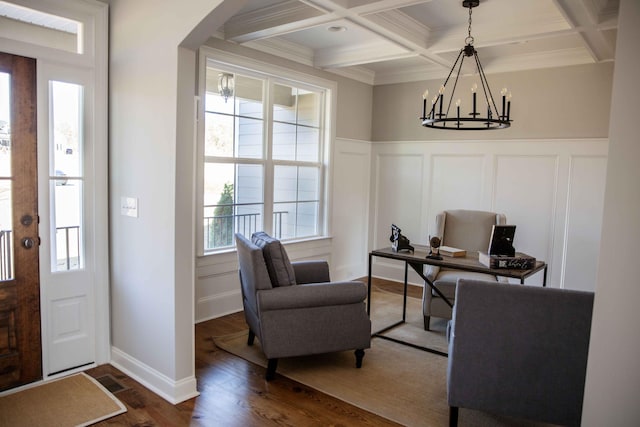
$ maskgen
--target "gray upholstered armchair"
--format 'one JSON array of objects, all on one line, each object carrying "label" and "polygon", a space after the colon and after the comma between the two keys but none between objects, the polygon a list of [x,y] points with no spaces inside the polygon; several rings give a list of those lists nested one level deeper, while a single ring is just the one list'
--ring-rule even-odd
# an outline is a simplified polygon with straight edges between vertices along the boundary
[{"label": "gray upholstered armchair", "polygon": [[[434,235],[441,238],[441,245],[463,249],[469,252],[487,251],[493,226],[506,224],[506,217],[502,214],[490,212],[470,210],[450,210],[439,213],[436,217]],[[425,276],[453,303],[455,298],[456,281],[461,278],[491,281],[505,280],[492,275],[441,268],[437,266],[426,266]],[[451,319],[452,309],[438,294],[425,284],[423,295],[424,330],[429,330],[430,318],[434,317]]]},{"label": "gray upholstered armchair", "polygon": [[355,350],[357,368],[361,367],[365,349],[370,347],[371,325],[364,302],[367,292],[366,285],[361,282],[330,282],[328,263],[324,261],[307,261],[291,263],[281,243],[264,233],[254,233],[251,241],[237,233],[236,240],[245,319],[250,327],[248,345],[252,345],[256,336],[259,340],[263,351],[268,360],[266,380],[274,379],[278,358],[325,353],[348,350]]},{"label": "gray upholstered armchair", "polygon": [[458,283],[453,318],[450,324],[447,381],[448,403],[450,407],[450,426],[456,426],[459,407],[479,410],[554,424],[578,426],[581,420],[594,295],[590,292],[509,284],[501,284],[461,279]]}]

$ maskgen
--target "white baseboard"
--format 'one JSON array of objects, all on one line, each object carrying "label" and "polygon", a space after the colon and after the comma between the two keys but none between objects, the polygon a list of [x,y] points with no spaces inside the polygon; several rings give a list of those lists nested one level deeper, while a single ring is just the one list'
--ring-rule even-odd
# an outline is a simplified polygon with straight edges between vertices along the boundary
[{"label": "white baseboard", "polygon": [[199,323],[208,320],[243,310],[242,301],[242,296],[241,291],[238,286],[238,289],[233,291],[225,292],[200,298],[196,301],[195,312],[195,323]]},{"label": "white baseboard", "polygon": [[[394,281],[404,282],[404,263],[396,261],[394,262],[390,262],[375,257],[372,271],[372,276]],[[419,286],[424,286],[423,279],[418,274],[414,272],[412,268],[408,268],[408,284],[411,284]]]},{"label": "white baseboard", "polygon": [[161,397],[174,405],[195,397],[199,395],[195,376],[190,377],[176,381],[169,378],[163,374],[143,363],[115,347],[111,347],[111,364]]}]

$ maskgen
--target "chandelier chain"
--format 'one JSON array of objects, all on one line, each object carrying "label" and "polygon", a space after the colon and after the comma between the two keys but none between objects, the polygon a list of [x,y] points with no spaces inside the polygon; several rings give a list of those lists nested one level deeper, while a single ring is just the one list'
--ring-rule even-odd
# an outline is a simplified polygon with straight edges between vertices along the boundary
[{"label": "chandelier chain", "polygon": [[472,8],[470,5],[469,9],[468,28],[468,36],[465,40],[465,43],[473,45],[474,38],[471,36],[472,20]]}]

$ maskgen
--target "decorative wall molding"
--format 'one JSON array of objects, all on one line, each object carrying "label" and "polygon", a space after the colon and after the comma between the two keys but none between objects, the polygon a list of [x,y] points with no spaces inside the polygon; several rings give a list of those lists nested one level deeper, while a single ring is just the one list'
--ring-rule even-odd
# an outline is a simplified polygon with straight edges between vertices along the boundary
[{"label": "decorative wall molding", "polygon": [[[515,243],[517,248],[549,263],[548,286],[577,289],[594,290],[596,277],[589,273],[597,263],[608,144],[606,139],[559,140],[477,141],[375,142],[372,150],[374,184],[371,228],[373,235],[371,248],[389,246],[388,231],[391,222],[396,221],[413,243],[424,245],[433,228],[434,215],[441,210],[459,208],[500,211],[506,214],[508,222],[518,225]],[[404,266],[391,261],[375,259],[374,275],[402,281]],[[541,283],[541,278],[536,275],[526,281],[532,284]],[[414,274],[409,277],[413,283],[421,284],[421,279]],[[405,172],[422,164],[423,171]],[[416,193],[423,196],[417,202]],[[424,182],[415,182],[421,176]]]}]

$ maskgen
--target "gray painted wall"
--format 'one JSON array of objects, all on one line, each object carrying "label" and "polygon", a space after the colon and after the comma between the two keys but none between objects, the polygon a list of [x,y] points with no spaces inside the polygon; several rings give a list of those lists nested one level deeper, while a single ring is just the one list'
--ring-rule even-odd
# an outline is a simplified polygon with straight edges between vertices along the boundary
[{"label": "gray painted wall", "polygon": [[585,391],[582,425],[586,427],[607,426],[637,426],[640,421],[640,406],[638,402],[640,387],[640,335],[637,328],[640,323],[640,290],[636,257],[640,232],[640,190],[638,184],[640,180],[638,132],[638,100],[640,96],[638,77],[640,62],[637,53],[637,43],[640,38],[640,3],[636,0],[621,0],[616,59],[615,82],[612,95],[611,128],[600,254]]},{"label": "gray painted wall", "polygon": [[[436,80],[376,86],[373,91],[373,116],[372,141],[462,140],[554,139],[573,138],[606,138],[608,133],[610,101],[613,72],[613,63],[596,64],[488,75],[487,78],[497,105],[501,109],[499,100],[501,87],[507,87],[513,94],[511,113],[513,123],[509,129],[487,132],[462,132],[423,128],[418,118],[422,113],[422,94],[425,89],[429,89],[431,99],[445,80]],[[471,103],[470,87],[478,78],[461,76],[455,96],[462,99],[461,111],[469,111]]]}]

